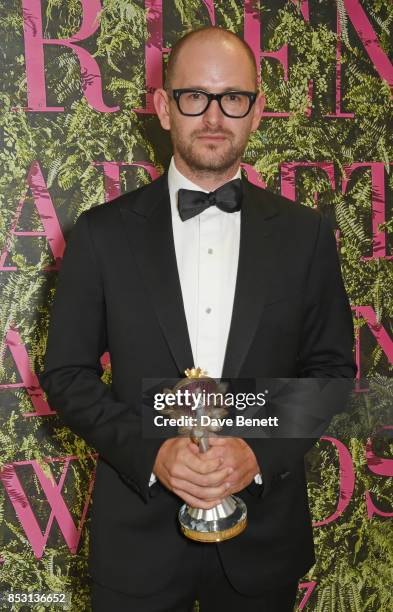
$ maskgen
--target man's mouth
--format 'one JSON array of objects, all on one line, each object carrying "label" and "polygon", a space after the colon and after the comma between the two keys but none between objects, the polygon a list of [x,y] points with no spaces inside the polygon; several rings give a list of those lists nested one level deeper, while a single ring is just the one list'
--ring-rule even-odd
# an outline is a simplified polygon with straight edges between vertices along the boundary
[{"label": "man's mouth", "polygon": [[215,134],[213,135],[202,135],[197,138],[203,139],[216,140],[222,140],[226,139],[226,136],[224,135],[219,134]]}]

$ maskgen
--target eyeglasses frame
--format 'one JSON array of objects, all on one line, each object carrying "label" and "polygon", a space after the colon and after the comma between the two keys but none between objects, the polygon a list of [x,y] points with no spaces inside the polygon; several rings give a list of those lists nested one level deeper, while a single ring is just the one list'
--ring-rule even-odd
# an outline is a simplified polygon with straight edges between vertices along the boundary
[{"label": "eyeglasses frame", "polygon": [[[180,113],[185,116],[199,116],[205,113],[213,100],[217,100],[221,111],[226,116],[232,118],[243,118],[248,115],[257,98],[258,92],[240,91],[232,90],[234,91],[226,91],[222,93],[210,93],[201,89],[185,88],[181,88],[179,89],[165,90],[167,91],[171,91],[173,99],[176,101],[177,107]],[[243,115],[237,116],[230,115],[223,109],[221,101],[222,97],[229,94],[242,94],[247,96],[249,100],[249,108]],[[204,110],[198,113],[185,113],[180,108],[180,97],[182,93],[186,93],[188,92],[202,93],[207,96],[208,99],[207,104]]]}]

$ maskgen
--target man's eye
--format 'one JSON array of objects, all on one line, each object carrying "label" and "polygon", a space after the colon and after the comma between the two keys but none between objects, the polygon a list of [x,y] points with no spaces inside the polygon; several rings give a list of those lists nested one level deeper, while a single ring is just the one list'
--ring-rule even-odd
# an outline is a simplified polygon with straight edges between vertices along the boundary
[{"label": "man's eye", "polygon": [[236,94],[230,94],[226,97],[231,101],[238,101],[240,100],[240,96]]},{"label": "man's eye", "polygon": [[198,92],[192,92],[188,94],[188,98],[192,100],[199,100],[201,98],[201,94]]}]

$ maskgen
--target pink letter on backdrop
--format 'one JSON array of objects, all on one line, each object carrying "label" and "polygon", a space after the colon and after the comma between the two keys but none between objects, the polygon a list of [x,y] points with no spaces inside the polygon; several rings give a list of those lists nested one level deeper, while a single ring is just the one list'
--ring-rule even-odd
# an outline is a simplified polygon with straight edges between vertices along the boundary
[{"label": "pink letter on backdrop", "polygon": [[105,201],[110,201],[121,195],[120,174],[120,168],[127,166],[133,166],[142,167],[147,171],[153,181],[159,177],[159,173],[155,166],[150,162],[143,161],[137,162],[125,162],[105,161],[103,162],[92,162],[92,165],[102,167],[104,172],[105,192]]},{"label": "pink letter on backdrop", "polygon": [[163,53],[168,53],[169,49],[163,48],[163,30],[162,7],[162,0],[145,0],[145,7],[147,15],[147,27],[148,35],[145,47],[146,94],[146,107],[132,109],[136,112],[143,114],[155,114],[153,99],[154,90],[163,86],[163,78],[162,74],[163,62]]},{"label": "pink letter on backdrop", "polygon": [[[368,327],[385,354],[390,364],[393,364],[393,341],[390,337],[385,329],[380,322],[377,321],[376,314],[372,306],[356,306],[351,309],[354,311],[356,319],[362,317],[366,322]],[[361,364],[360,329],[355,338],[355,356],[356,364],[358,369],[356,377],[359,381],[361,376]]]},{"label": "pink letter on backdrop", "polygon": [[359,0],[344,0],[344,4],[349,18],[359,37],[368,55],[380,77],[387,82],[393,94],[393,66],[388,57],[381,47],[376,34]]},{"label": "pink letter on backdrop", "polygon": [[29,356],[18,331],[14,326],[10,326],[5,339],[5,348],[9,348],[17,370],[22,381],[19,383],[1,384],[0,389],[8,389],[25,388],[36,411],[31,413],[26,413],[22,416],[45,416],[55,414],[45,399],[37,377],[30,365]]},{"label": "pink letter on backdrop", "polygon": [[[170,48],[163,48],[163,28],[162,5],[162,0],[145,0],[145,7],[147,15],[147,27],[148,35],[145,47],[145,63],[146,85],[146,106],[133,109],[136,113],[145,114],[155,114],[153,99],[153,94],[155,89],[163,87],[163,54],[170,54]],[[210,21],[212,25],[215,25],[215,12],[213,0],[202,0],[208,11]]]},{"label": "pink letter on backdrop", "polygon": [[314,581],[309,581],[311,582],[300,583],[298,587],[298,589],[306,589],[306,591],[302,600],[299,604],[298,608],[300,609],[298,610],[303,610],[312,594],[318,582]]},{"label": "pink letter on backdrop", "polygon": [[55,111],[64,111],[64,107],[48,107],[46,97],[44,51],[44,45],[57,45],[67,47],[76,53],[80,63],[81,69],[82,87],[88,103],[96,110],[102,112],[114,112],[119,110],[120,106],[110,107],[104,103],[102,95],[102,82],[100,69],[96,61],[88,51],[76,44],[91,36],[99,28],[99,14],[102,8],[99,0],[80,0],[83,11],[82,24],[78,32],[69,38],[65,39],[47,39],[43,37],[41,0],[22,0],[24,31],[26,72],[27,82],[28,106],[25,110],[42,112]]},{"label": "pink letter on backdrop", "polygon": [[[61,493],[71,460],[78,457],[71,456],[53,459],[47,458],[46,461],[64,461],[64,466],[58,483],[56,483],[54,477],[48,478],[36,460],[15,462],[4,466],[0,473],[0,477],[11,501],[21,525],[30,543],[36,558],[42,558],[52,525],[55,517],[71,553],[76,554],[94,483],[95,469],[89,483],[87,495],[79,525],[76,528],[73,519]],[[28,498],[17,475],[15,467],[19,465],[31,465],[40,483],[51,509],[49,519],[44,533],[43,534],[32,509]]]},{"label": "pink letter on backdrop", "polygon": [[15,266],[5,266],[5,262],[11,246],[12,236],[46,236],[51,250],[56,262],[53,266],[48,266],[44,271],[58,270],[60,262],[64,252],[65,246],[65,242],[49,191],[47,187],[38,161],[33,161],[27,176],[27,183],[32,192],[33,198],[44,229],[44,231],[17,231],[16,228],[25,202],[26,194],[22,197],[18,205],[14,219],[11,226],[9,239],[7,241],[4,249],[0,256],[0,271],[16,271],[19,269]]},{"label": "pink letter on backdrop", "polygon": [[[366,456],[367,464],[371,472],[378,475],[389,477],[393,477],[393,459],[384,458],[375,455],[372,449],[372,439],[368,438],[366,446]],[[368,515],[370,519],[375,515],[386,517],[393,517],[393,512],[383,512],[375,506],[372,500],[370,492],[366,490],[366,503]],[[387,430],[393,430],[393,426],[384,426],[376,432]]]},{"label": "pink letter on backdrop", "polygon": [[338,118],[353,118],[355,113],[349,112],[351,113],[342,112],[341,107],[341,91],[342,69],[342,31],[339,13],[337,9],[337,33],[336,56],[336,71],[335,94],[335,112],[330,114],[326,115],[327,117]]},{"label": "pink letter on backdrop", "polygon": [[110,354],[107,350],[101,357],[100,360],[100,362],[104,371],[106,370],[110,370],[111,369]]},{"label": "pink letter on backdrop", "polygon": [[246,171],[247,177],[250,182],[258,187],[262,188],[266,188],[266,185],[260,174],[257,172],[253,166],[247,163],[241,163],[241,167]]},{"label": "pink letter on backdrop", "polygon": [[351,500],[353,494],[355,483],[355,476],[351,454],[345,445],[340,441],[338,439],[327,436],[322,436],[320,440],[325,440],[331,442],[336,448],[338,452],[340,469],[340,488],[338,505],[336,511],[324,520],[313,522],[313,526],[317,527],[325,525],[335,521],[347,508]]},{"label": "pink letter on backdrop", "polygon": [[385,231],[379,230],[379,225],[385,223],[386,219],[385,214],[385,171],[383,162],[358,162],[344,167],[345,173],[345,177],[342,183],[342,191],[345,195],[349,180],[353,172],[359,168],[369,168],[371,173],[371,203],[372,225],[372,244],[373,250],[371,256],[364,257],[360,258],[364,261],[378,258],[393,259],[393,256],[386,255],[386,240]]},{"label": "pink letter on backdrop", "polygon": [[[252,49],[256,60],[258,70],[258,82],[260,83],[261,79],[260,74],[260,67],[261,57],[267,57],[275,59],[282,65],[284,72],[284,80],[288,81],[288,44],[283,45],[278,51],[261,51],[261,32],[260,9],[260,4],[259,0],[244,0],[244,39]],[[287,117],[291,114],[287,112],[272,112],[264,111],[262,116],[269,117]]]},{"label": "pink letter on backdrop", "polygon": [[[333,190],[335,190],[335,186],[334,167],[333,162],[307,162],[300,161],[296,162],[285,162],[281,164],[281,192],[283,196],[292,200],[296,200],[296,171],[298,167],[319,168],[327,174]],[[318,194],[314,193],[314,202],[317,203],[318,198]]]},{"label": "pink letter on backdrop", "polygon": [[[260,66],[260,62],[262,57],[270,58],[276,60],[282,65],[284,73],[284,80],[288,81],[288,44],[284,44],[278,51],[261,51],[261,27],[260,16],[261,10],[259,0],[244,0],[244,39],[249,45],[253,51],[258,69]],[[309,11],[308,0],[301,0],[300,8],[303,18],[309,22]],[[287,112],[277,112],[263,111],[263,117],[289,117],[291,113]],[[308,84],[308,95],[309,107],[306,112],[307,116],[311,115],[312,83],[311,79]],[[258,82],[260,83],[261,79],[259,70],[258,75]],[[292,0],[294,4],[299,5],[298,0]]]}]

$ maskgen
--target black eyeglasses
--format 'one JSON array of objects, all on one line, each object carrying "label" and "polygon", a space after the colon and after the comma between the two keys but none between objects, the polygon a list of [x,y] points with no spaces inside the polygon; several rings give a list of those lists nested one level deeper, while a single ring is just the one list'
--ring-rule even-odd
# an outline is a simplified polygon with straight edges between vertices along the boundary
[{"label": "black eyeglasses", "polygon": [[196,116],[201,115],[206,111],[213,100],[217,100],[223,114],[232,118],[241,118],[246,116],[250,111],[257,97],[257,92],[239,91],[230,91],[218,94],[210,93],[200,90],[186,88],[184,89],[173,89],[172,92],[173,97],[181,114],[188,116]]}]

